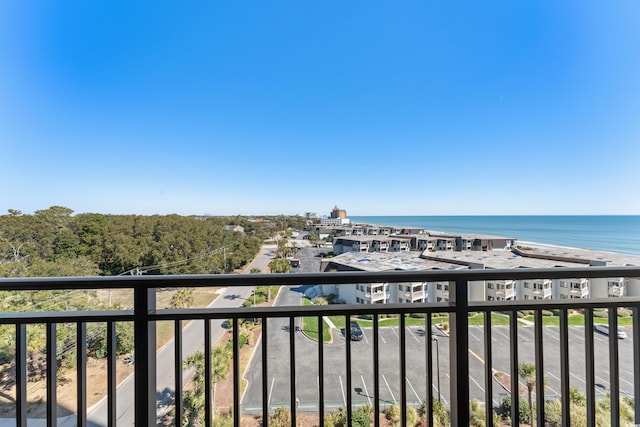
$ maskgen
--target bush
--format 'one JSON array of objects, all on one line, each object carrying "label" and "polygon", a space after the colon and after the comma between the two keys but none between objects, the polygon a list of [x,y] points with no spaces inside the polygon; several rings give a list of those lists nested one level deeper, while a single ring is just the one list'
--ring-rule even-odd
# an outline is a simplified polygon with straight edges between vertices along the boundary
[{"label": "bush", "polygon": [[[106,356],[107,352],[107,337],[106,324],[94,324],[87,328],[87,353],[92,356],[98,358],[102,358]],[[134,328],[132,322],[116,322],[116,354],[121,355],[131,353],[134,349]]]},{"label": "bush", "polygon": [[364,405],[359,407],[358,407],[356,411],[352,414],[352,426],[361,427],[369,427],[372,421],[373,412],[373,408],[369,405]]},{"label": "bush", "polygon": [[617,312],[619,317],[631,317],[632,315],[632,311],[629,309],[620,307]]},{"label": "bush", "polygon": [[285,407],[277,407],[274,412],[269,418],[269,425],[275,427],[291,427],[291,414],[289,409]]},{"label": "bush", "polygon": [[553,311],[549,310],[542,310],[542,316],[545,316],[550,317],[554,316],[554,315]]},{"label": "bush", "polygon": [[424,313],[411,313],[410,316],[412,318],[424,319],[426,316],[426,314]]},{"label": "bush", "polygon": [[[529,407],[527,401],[523,398],[519,398],[519,423],[525,423],[529,422],[530,418],[530,412]],[[512,404],[511,397],[507,395],[502,401],[499,406],[497,411],[501,416],[505,417],[510,416]]]},{"label": "bush", "polygon": [[608,317],[608,313],[606,309],[594,309],[593,312],[593,316],[597,318],[606,318]]},{"label": "bush", "polygon": [[562,421],[562,408],[561,403],[558,399],[550,401],[545,403],[545,422],[554,427],[556,426],[560,426]]}]

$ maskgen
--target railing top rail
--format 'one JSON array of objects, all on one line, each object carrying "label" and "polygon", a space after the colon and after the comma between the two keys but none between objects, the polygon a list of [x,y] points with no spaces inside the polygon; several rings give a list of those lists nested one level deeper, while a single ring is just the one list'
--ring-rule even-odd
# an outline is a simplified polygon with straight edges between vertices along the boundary
[{"label": "railing top rail", "polygon": [[49,290],[60,289],[93,289],[126,288],[197,287],[213,286],[218,287],[235,286],[321,284],[339,284],[397,282],[409,282],[466,281],[539,279],[633,277],[640,277],[640,265],[630,267],[530,268],[509,269],[472,269],[450,270],[366,272],[299,273],[293,274],[236,274],[214,275],[173,275],[121,276],[22,278],[0,278],[0,290],[36,290],[45,288]]}]

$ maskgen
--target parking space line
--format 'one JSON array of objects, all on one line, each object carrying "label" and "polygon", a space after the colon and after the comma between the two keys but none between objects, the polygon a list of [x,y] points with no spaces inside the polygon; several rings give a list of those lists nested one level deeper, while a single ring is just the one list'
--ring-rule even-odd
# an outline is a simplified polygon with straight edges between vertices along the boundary
[{"label": "parking space line", "polygon": [[507,339],[509,339],[509,336],[501,331],[500,328],[492,328],[492,332],[499,334],[503,336]]},{"label": "parking space line", "polygon": [[274,379],[273,377],[271,385],[269,392],[267,404],[267,407],[270,407],[270,405],[273,389],[275,381],[275,377]]},{"label": "parking space line", "polygon": [[383,373],[382,377],[388,389],[395,404],[397,404],[397,401],[393,393],[391,387],[390,389],[389,383],[388,383],[386,378]]},{"label": "parking space line", "polygon": [[405,377],[407,383],[422,406],[423,401],[422,400],[418,394],[415,389],[410,382],[408,377]]},{"label": "parking space line", "polygon": [[411,335],[416,341],[417,342],[419,343],[420,342],[419,340],[413,332],[410,327],[408,328],[407,328]]},{"label": "parking space line", "polygon": [[364,330],[364,328],[361,329],[361,330],[366,343],[367,343],[368,346],[369,342],[367,338],[366,334]]},{"label": "parking space line", "polygon": [[473,333],[472,332],[473,329],[471,328],[469,328],[469,336],[473,337],[476,340],[480,342],[483,341],[479,338]]},{"label": "parking space line", "polygon": [[483,394],[485,392],[484,388],[471,376],[468,377],[472,380],[473,384],[474,383],[479,387]]},{"label": "parking space line", "polygon": [[344,405],[346,406],[346,397],[343,384],[342,381],[341,376],[338,376],[340,384],[340,388],[342,393]]},{"label": "parking space line", "polygon": [[389,327],[396,336],[398,338],[399,338],[399,334],[398,333],[395,329],[394,327]]},{"label": "parking space line", "polygon": [[370,406],[373,406],[372,401],[368,392],[365,381],[362,375],[361,374],[362,386],[363,384],[363,389],[366,395]]},{"label": "parking space line", "polygon": [[[444,402],[445,406],[448,406],[450,404],[447,401],[444,396],[443,397],[441,392],[439,395],[439,396],[442,400]],[[436,395],[438,395],[438,389],[434,383],[433,386],[432,386],[434,390]],[[435,395],[434,398],[436,397]]]},{"label": "parking space line", "polygon": [[382,332],[382,328],[379,328],[378,331],[378,335],[380,339],[381,339],[384,344],[386,344],[386,340],[385,340],[383,335]]}]

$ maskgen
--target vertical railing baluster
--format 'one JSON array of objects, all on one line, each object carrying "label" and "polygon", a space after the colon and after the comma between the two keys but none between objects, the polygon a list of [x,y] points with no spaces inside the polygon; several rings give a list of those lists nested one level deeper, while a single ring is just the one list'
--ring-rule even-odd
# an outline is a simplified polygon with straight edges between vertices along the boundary
[{"label": "vertical railing baluster", "polygon": [[134,367],[135,399],[135,426],[140,427],[151,427],[156,425],[156,326],[155,321],[150,321],[149,315],[156,310],[155,297],[155,288],[149,288],[141,281],[134,289],[134,337],[136,362]]},{"label": "vertical railing baluster", "polygon": [[318,324],[319,337],[318,342],[318,352],[319,374],[318,379],[319,397],[319,427],[324,427],[324,346],[323,323],[323,316],[319,314],[317,318]]},{"label": "vertical railing baluster", "polygon": [[562,425],[570,426],[570,401],[569,397],[570,393],[569,372],[569,354],[568,331],[568,314],[567,309],[560,309],[560,323],[559,327],[560,347],[560,378],[561,382],[560,387],[562,411]]},{"label": "vertical railing baluster", "polygon": [[346,354],[346,386],[347,388],[346,397],[347,423],[350,427],[352,424],[352,404],[351,387],[352,383],[351,374],[351,365],[352,361],[351,352],[351,332],[350,315],[347,313],[345,322]]},{"label": "vertical railing baluster", "polygon": [[534,316],[535,316],[534,321],[534,339],[535,347],[534,351],[535,355],[535,373],[536,381],[535,385],[536,393],[536,422],[538,427],[544,427],[545,421],[544,405],[545,401],[544,396],[544,390],[545,386],[544,381],[544,374],[543,329],[543,319],[541,310],[536,310]]},{"label": "vertical railing baluster", "polygon": [[107,423],[109,427],[113,427],[116,425],[117,415],[116,408],[117,400],[116,391],[117,387],[116,372],[116,323],[110,320],[107,324],[107,404]]},{"label": "vertical railing baluster", "polygon": [[380,422],[379,418],[380,410],[380,399],[379,390],[380,384],[379,380],[380,375],[379,360],[379,338],[378,334],[379,330],[379,321],[378,314],[373,314],[373,365],[374,373],[373,371],[374,381],[374,427],[380,427]]},{"label": "vertical railing baluster", "polygon": [[57,324],[52,322],[46,324],[47,332],[47,352],[46,356],[47,370],[47,427],[57,427],[57,336],[56,332]]},{"label": "vertical railing baluster", "polygon": [[514,310],[510,312],[510,353],[511,351],[510,358],[511,382],[510,386],[511,392],[511,418],[513,423],[519,423],[520,416],[519,405],[519,393],[518,366],[519,362],[518,347],[517,320],[517,311]]},{"label": "vertical railing baluster", "polygon": [[454,311],[450,313],[450,380],[451,422],[452,427],[460,427],[469,425],[469,359],[468,318],[469,312],[467,280],[456,280],[454,290],[450,295],[449,301],[454,304]]},{"label": "vertical railing baluster", "polygon": [[295,318],[291,316],[289,319],[290,341],[290,390],[291,421],[293,426],[297,425],[297,404],[298,400],[297,396],[296,387],[295,351]]},{"label": "vertical railing baluster", "polygon": [[633,339],[633,349],[634,371],[634,422],[636,425],[640,425],[640,322],[640,308],[637,304],[632,307],[633,325],[632,329]]},{"label": "vertical railing baluster", "polygon": [[77,427],[86,427],[87,423],[87,351],[86,328],[86,322],[78,322],[77,325],[76,348],[76,378],[77,386],[76,390],[77,398]]},{"label": "vertical railing baluster", "polygon": [[620,425],[620,404],[619,400],[620,396],[619,373],[618,352],[618,330],[617,307],[610,307],[608,312],[609,328],[609,353],[610,373],[611,425],[615,427]]},{"label": "vertical railing baluster", "polygon": [[399,319],[399,331],[400,343],[399,347],[400,381],[400,407],[401,425],[406,425],[407,404],[406,367],[406,327],[405,314],[401,312]]},{"label": "vertical railing baluster", "polygon": [[433,365],[432,322],[431,313],[427,313],[425,316],[425,335],[424,333],[426,349],[425,354],[426,378],[426,401],[425,403],[427,422],[428,427],[433,425],[433,400],[434,396],[433,389]]},{"label": "vertical railing baluster", "polygon": [[234,323],[233,336],[233,386],[234,384],[233,393],[233,411],[234,425],[239,426],[240,424],[241,413],[240,402],[240,391],[241,385],[240,381],[241,377],[240,354],[240,342],[239,319],[236,318]]},{"label": "vertical railing baluster", "polygon": [[486,421],[485,423],[487,427],[493,427],[493,384],[492,341],[492,333],[491,329],[492,325],[492,320],[491,318],[492,312],[488,311],[484,313],[484,356],[485,362],[484,366],[485,386],[485,417]]},{"label": "vertical railing baluster", "polygon": [[[205,317],[204,322],[204,382],[205,408],[204,406],[205,414],[205,426],[208,427],[212,425],[212,420],[215,415],[215,402],[213,402],[212,383],[212,365],[211,367],[212,355],[211,328],[211,319]],[[233,318],[231,327],[235,330],[237,329],[237,319]]]},{"label": "vertical railing baluster", "polygon": [[183,358],[182,349],[183,345],[182,324],[182,320],[176,319],[174,322],[174,370],[175,374],[174,395],[175,421],[176,426],[181,427],[183,423],[183,398],[182,394],[183,390]]},{"label": "vertical railing baluster", "polygon": [[262,370],[262,398],[263,426],[268,427],[269,417],[270,413],[269,406],[268,375],[268,318],[264,315],[262,318],[261,342]]},{"label": "vertical railing baluster", "polygon": [[16,423],[17,427],[27,427],[27,349],[27,337],[26,324],[17,324],[16,327]]},{"label": "vertical railing baluster", "polygon": [[595,409],[596,407],[595,390],[595,367],[594,344],[593,310],[594,309],[587,307],[584,311],[585,319],[585,377],[586,389],[586,411],[587,427],[596,427]]}]

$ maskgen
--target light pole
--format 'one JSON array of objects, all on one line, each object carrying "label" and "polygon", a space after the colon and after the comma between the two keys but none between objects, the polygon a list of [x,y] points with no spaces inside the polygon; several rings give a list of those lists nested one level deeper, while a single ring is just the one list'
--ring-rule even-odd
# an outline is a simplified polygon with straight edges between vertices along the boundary
[{"label": "light pole", "polygon": [[431,339],[436,345],[436,354],[437,376],[437,381],[438,397],[438,401],[441,402],[441,398],[440,379],[440,374],[439,353],[439,341],[436,337],[432,335]]}]

